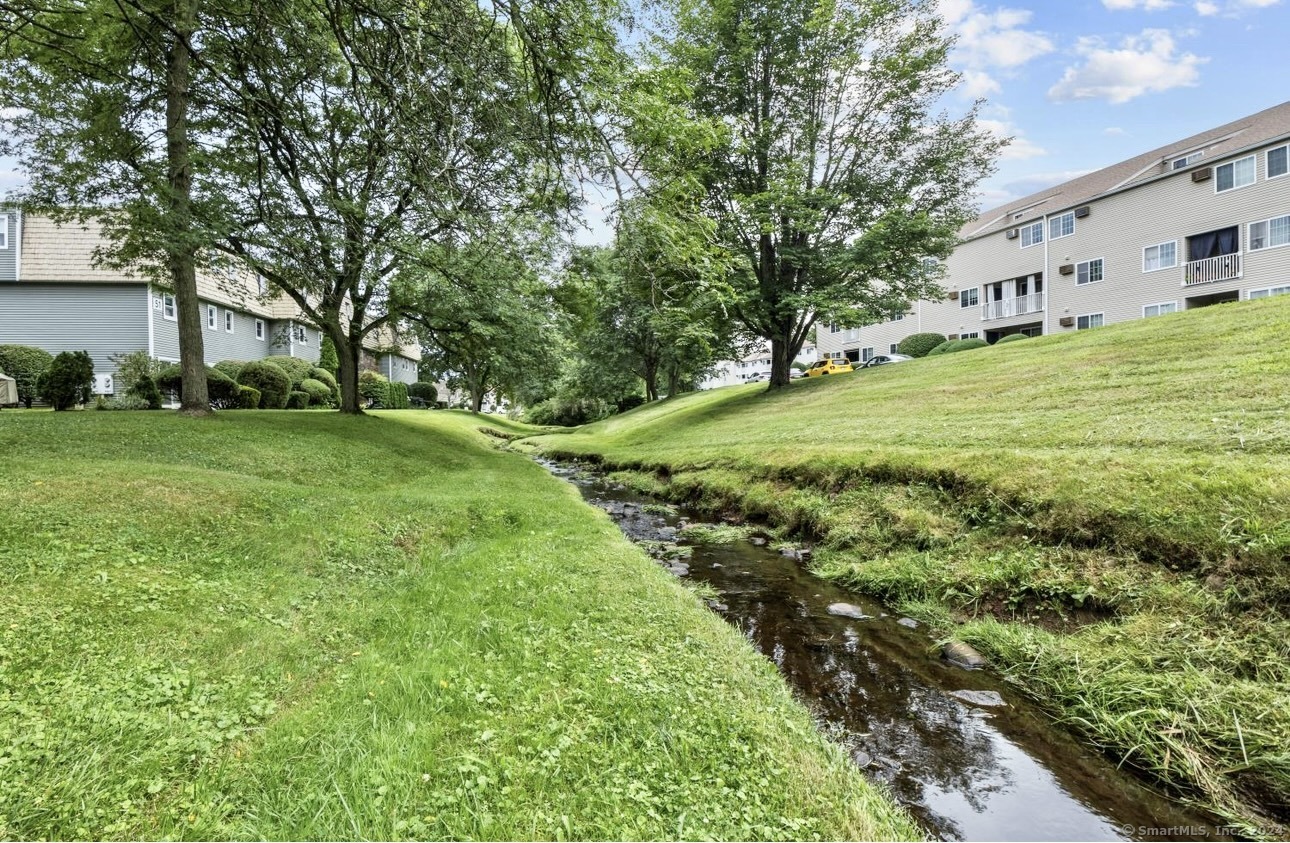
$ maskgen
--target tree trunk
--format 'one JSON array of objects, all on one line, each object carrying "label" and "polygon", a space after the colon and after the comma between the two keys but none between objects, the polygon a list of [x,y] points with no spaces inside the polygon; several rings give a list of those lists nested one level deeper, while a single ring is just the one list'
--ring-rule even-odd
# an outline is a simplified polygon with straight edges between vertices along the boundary
[{"label": "tree trunk", "polygon": [[482,408],[482,402],[484,398],[485,391],[482,387],[472,386],[470,391],[471,393],[471,410],[475,413],[480,413]]},{"label": "tree trunk", "polygon": [[658,366],[656,361],[650,360],[646,360],[643,369],[643,378],[647,395],[646,394],[647,401],[654,401],[658,399]]},{"label": "tree trunk", "polygon": [[339,384],[341,392],[341,401],[340,412],[346,414],[363,415],[358,386],[359,362],[361,351],[361,343],[352,343],[348,337],[338,333],[332,336],[332,341],[336,349],[339,366]]},{"label": "tree trunk", "polygon": [[792,359],[791,338],[786,334],[791,333],[791,329],[787,332],[777,332],[775,336],[771,336],[771,355],[772,369],[768,389],[776,389],[787,386],[791,383],[790,374]]},{"label": "tree trunk", "polygon": [[173,21],[176,32],[167,57],[166,112],[167,170],[171,235],[168,250],[169,273],[174,293],[178,327],[181,371],[181,412],[192,415],[205,415],[211,412],[205,374],[203,333],[196,281],[196,247],[193,242],[191,211],[191,167],[187,119],[188,115],[191,54],[189,40],[195,25],[194,0],[175,0]]}]

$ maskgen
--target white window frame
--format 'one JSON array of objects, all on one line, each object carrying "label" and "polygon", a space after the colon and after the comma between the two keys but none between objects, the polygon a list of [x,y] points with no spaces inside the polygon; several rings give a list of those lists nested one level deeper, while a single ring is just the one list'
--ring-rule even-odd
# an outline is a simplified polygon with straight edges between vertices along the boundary
[{"label": "white window frame", "polygon": [[[1043,220],[1039,220],[1034,222],[1020,227],[1019,230],[1020,248],[1025,249],[1044,243],[1045,228],[1045,224]],[[1034,232],[1038,230],[1038,239],[1034,239]],[[1030,242],[1026,242],[1029,238]]]},{"label": "white window frame", "polygon": [[[1105,280],[1105,259],[1101,257],[1097,258],[1091,259],[1076,264],[1076,282],[1077,286],[1087,286],[1091,284],[1099,283]],[[1087,274],[1091,276],[1091,268],[1093,263],[1100,263],[1100,277],[1095,280],[1080,281],[1080,266],[1087,267]]]},{"label": "white window frame", "polygon": [[1265,243],[1270,240],[1271,230],[1271,223],[1276,220],[1285,220],[1290,221],[1290,214],[1280,216],[1252,222],[1247,225],[1247,246],[1249,252],[1270,250],[1284,247],[1290,244],[1290,239],[1283,243],[1255,246],[1254,235],[1254,227],[1260,225],[1266,226],[1263,236]]},{"label": "white window frame", "polygon": [[842,341],[846,343],[860,341],[860,328],[847,328],[843,330]]},{"label": "white window frame", "polygon": [[861,349],[861,353],[860,362],[866,363],[873,359],[875,355],[875,347],[866,347]]},{"label": "white window frame", "polygon": [[[1072,211],[1050,217],[1048,221],[1049,223],[1047,234],[1049,241],[1055,240],[1074,235],[1075,231],[1075,219],[1074,212]],[[1064,232],[1067,220],[1069,222],[1070,232],[1053,235],[1053,229],[1054,225],[1059,225]]]},{"label": "white window frame", "polygon": [[[1096,313],[1084,314],[1076,316],[1076,330],[1089,330],[1105,326],[1105,317],[1104,312],[1098,312]],[[1088,320],[1091,324],[1091,320],[1096,317],[1101,320],[1098,325],[1088,324],[1080,328],[1079,320]]]},{"label": "white window frame", "polygon": [[215,305],[207,304],[207,326],[209,330],[217,330],[217,309]]},{"label": "white window frame", "polygon": [[[959,299],[961,309],[979,306],[980,292],[979,288],[974,287],[972,288],[966,288],[959,291]],[[973,301],[970,303],[967,302],[967,293],[973,294]]]},{"label": "white window frame", "polygon": [[[1290,284],[1282,284],[1264,288],[1252,289],[1247,292],[1247,300],[1253,300],[1274,297],[1272,296],[1290,294]],[[1256,293],[1261,295],[1255,295]]]},{"label": "white window frame", "polygon": [[162,308],[163,319],[170,321],[177,321],[177,315],[175,299],[173,295],[167,293],[163,293],[162,298],[163,303]]},{"label": "white window frame", "polygon": [[307,345],[307,330],[305,326],[301,325],[294,326],[295,333],[294,342],[303,345]]},{"label": "white window frame", "polygon": [[[1256,155],[1252,154],[1222,164],[1215,167],[1214,177],[1215,187],[1215,194],[1232,192],[1252,185],[1257,182],[1257,166]],[[1236,169],[1237,165],[1249,160],[1252,173],[1249,182],[1237,185],[1236,180]],[[1232,167],[1233,173],[1233,183],[1232,187],[1220,190],[1219,186],[1220,180],[1219,171],[1225,167]]]},{"label": "white window frame", "polygon": [[[1165,241],[1143,247],[1142,256],[1142,272],[1147,273],[1176,268],[1178,264],[1179,241],[1175,239],[1170,241]],[[1160,247],[1172,244],[1174,257],[1172,263],[1168,265],[1162,265],[1152,268],[1147,268],[1146,252],[1150,249],[1157,249],[1158,259]]]},{"label": "white window frame", "polygon": [[224,315],[224,319],[225,331],[230,334],[235,333],[235,312],[226,308]]},{"label": "white window frame", "polygon": [[898,350],[898,343],[890,343],[889,348],[889,354],[895,354],[899,353]]},{"label": "white window frame", "polygon": [[0,250],[8,250],[10,247],[8,231],[9,232],[10,215],[6,214],[0,214]]},{"label": "white window frame", "polygon": [[1204,150],[1198,150],[1176,159],[1171,163],[1171,171],[1176,171],[1184,168],[1204,157]]},{"label": "white window frame", "polygon": [[265,323],[263,319],[255,319],[255,335],[257,340],[264,341],[266,337]]},{"label": "white window frame", "polygon": [[268,288],[266,279],[261,275],[257,275],[257,283],[258,295],[262,297],[267,295]]},{"label": "white window frame", "polygon": [[[1178,302],[1175,300],[1155,303],[1144,305],[1142,312],[1143,318],[1151,318],[1155,316],[1178,312]],[[1147,311],[1150,308],[1157,308],[1156,314],[1148,314]],[[1170,310],[1162,312],[1158,309],[1168,306]]]},{"label": "white window frame", "polygon": [[[1277,179],[1285,177],[1290,174],[1290,143],[1267,150],[1265,154],[1265,179],[1270,180]],[[1276,175],[1271,175],[1270,157],[1272,153],[1279,151],[1285,151],[1287,162],[1287,171]]]}]

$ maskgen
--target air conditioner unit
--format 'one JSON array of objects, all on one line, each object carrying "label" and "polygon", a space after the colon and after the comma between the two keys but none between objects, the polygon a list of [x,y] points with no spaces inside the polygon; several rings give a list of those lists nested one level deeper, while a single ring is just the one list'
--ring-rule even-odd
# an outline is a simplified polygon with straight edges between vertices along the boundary
[{"label": "air conditioner unit", "polygon": [[1065,316],[1059,318],[1059,325],[1062,327],[1072,327],[1075,323],[1075,318],[1070,316]]},{"label": "air conditioner unit", "polygon": [[1075,209],[1073,213],[1075,218],[1084,218],[1089,216],[1091,211],[1090,206],[1082,206]]},{"label": "air conditioner unit", "polygon": [[1017,228],[1007,229],[1006,236],[1007,239],[1017,239],[1019,236],[1019,231]]},{"label": "air conditioner unit", "polygon": [[956,290],[948,292],[948,296],[949,300],[957,300],[959,297],[959,292]]},{"label": "air conditioner unit", "polygon": [[1059,266],[1059,273],[1062,275],[1070,275],[1074,273],[1075,269],[1074,264],[1064,264]]},{"label": "air conditioner unit", "polygon": [[1191,174],[1192,181],[1197,183],[1209,180],[1212,176],[1212,168],[1200,168],[1202,169],[1193,170]]},{"label": "air conditioner unit", "polygon": [[947,340],[956,340],[960,337],[959,336],[958,334],[951,334],[947,335]]}]

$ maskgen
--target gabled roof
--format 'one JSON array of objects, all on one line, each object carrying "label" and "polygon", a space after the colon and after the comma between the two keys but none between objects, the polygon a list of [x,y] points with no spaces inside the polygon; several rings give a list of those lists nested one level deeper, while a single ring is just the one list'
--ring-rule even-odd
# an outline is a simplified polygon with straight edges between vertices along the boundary
[{"label": "gabled roof", "polygon": [[[1255,114],[1203,132],[1017,200],[983,213],[960,230],[960,236],[964,241],[1037,220],[1047,214],[1072,208],[1109,194],[1141,185],[1173,173],[1185,173],[1212,164],[1226,156],[1282,138],[1290,136],[1290,101]],[[1177,170],[1172,169],[1173,161],[1194,152],[1204,153],[1198,159]]]}]

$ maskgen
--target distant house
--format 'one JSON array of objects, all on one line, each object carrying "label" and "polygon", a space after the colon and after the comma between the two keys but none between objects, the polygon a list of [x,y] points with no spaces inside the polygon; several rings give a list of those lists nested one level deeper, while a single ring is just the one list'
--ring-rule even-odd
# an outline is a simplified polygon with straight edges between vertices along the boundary
[{"label": "distant house", "polygon": [[[141,350],[162,361],[179,361],[177,309],[173,295],[138,271],[121,271],[94,265],[93,254],[103,241],[97,225],[64,225],[12,209],[0,211],[0,343],[34,346],[53,353],[86,349],[94,361],[97,394],[115,393],[115,355]],[[197,279],[206,363],[228,359],[253,360],[283,355],[318,361],[322,335],[289,298],[273,295],[265,283],[245,268],[230,266],[224,270],[200,269]],[[415,382],[419,347],[399,345],[389,330],[374,332],[368,343],[374,367],[393,380]]]},{"label": "distant house", "polygon": [[817,334],[822,355],[860,361],[891,350],[908,334],[933,331],[951,338],[980,337],[992,343],[1009,334],[1043,335],[1077,331],[1199,307],[1290,292],[1290,208],[1290,102],[1245,117],[986,212],[960,230],[961,242],[943,266],[944,299],[914,302],[909,310],[881,323],[856,327],[820,325]]},{"label": "distant house", "polygon": [[[744,356],[738,360],[722,361],[715,364],[713,373],[699,383],[699,389],[703,390],[769,379],[771,371],[771,355],[768,344],[763,350]],[[813,344],[806,342],[793,362],[808,366],[816,360],[817,350]]]}]

